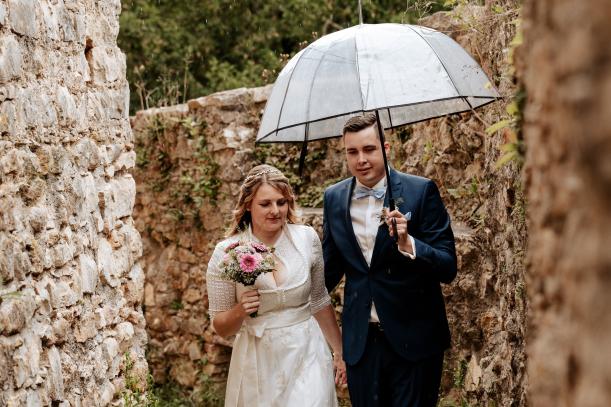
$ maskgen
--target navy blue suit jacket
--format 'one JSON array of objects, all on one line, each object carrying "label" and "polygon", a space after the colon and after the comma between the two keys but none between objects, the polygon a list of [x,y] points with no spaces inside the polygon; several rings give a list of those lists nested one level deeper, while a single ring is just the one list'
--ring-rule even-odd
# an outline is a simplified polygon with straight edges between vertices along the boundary
[{"label": "navy blue suit jacket", "polygon": [[[455,278],[457,270],[454,240],[449,217],[440,197],[438,189],[434,182],[428,179],[402,173],[391,169],[390,175],[393,197],[403,199],[398,208],[403,213],[411,212],[412,216],[408,226],[409,234],[415,239],[416,259],[411,259],[401,254],[385,225],[379,227],[370,266],[366,263],[353,230],[350,212],[352,192],[356,183],[355,178],[346,179],[325,190],[324,201],[323,251],[325,263],[325,277],[327,289],[331,291],[345,274],[344,306],[342,316],[343,356],[347,364],[352,365],[358,362],[365,349],[371,305],[373,300],[385,334],[393,349],[406,360],[415,361],[440,353],[450,345],[450,335],[440,283],[449,283]],[[388,196],[384,205],[388,208]]]}]

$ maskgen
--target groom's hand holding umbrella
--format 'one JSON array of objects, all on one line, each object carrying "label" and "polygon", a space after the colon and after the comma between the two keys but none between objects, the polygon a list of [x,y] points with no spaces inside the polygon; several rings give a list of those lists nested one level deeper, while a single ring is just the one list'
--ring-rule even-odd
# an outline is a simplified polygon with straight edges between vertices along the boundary
[{"label": "groom's hand holding umbrella", "polygon": [[411,254],[414,252],[411,239],[409,237],[408,227],[409,221],[409,212],[407,217],[397,210],[394,210],[387,214],[386,221],[389,228],[390,236],[394,238],[394,231],[392,225],[393,220],[396,225],[396,229],[398,238],[396,239],[399,250]]}]

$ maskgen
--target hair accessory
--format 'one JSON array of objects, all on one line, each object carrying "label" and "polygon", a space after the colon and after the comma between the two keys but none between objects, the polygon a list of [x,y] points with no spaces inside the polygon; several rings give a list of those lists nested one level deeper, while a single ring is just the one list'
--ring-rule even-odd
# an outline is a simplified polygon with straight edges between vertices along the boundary
[{"label": "hair accessory", "polygon": [[257,172],[246,177],[243,183],[247,183],[251,180],[259,177],[266,174],[275,173],[280,173],[281,175],[281,172],[275,168],[269,168]]}]

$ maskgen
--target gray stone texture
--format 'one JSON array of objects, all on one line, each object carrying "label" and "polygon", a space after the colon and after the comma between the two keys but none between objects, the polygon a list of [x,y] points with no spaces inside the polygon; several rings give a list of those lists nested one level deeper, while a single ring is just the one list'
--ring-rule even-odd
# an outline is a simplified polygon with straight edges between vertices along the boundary
[{"label": "gray stone texture", "polygon": [[[138,260],[142,252],[142,243],[131,216],[135,198],[135,185],[130,173],[136,163],[127,108],[129,94],[125,74],[125,57],[116,45],[120,1],[0,0],[0,406],[102,406],[121,402],[126,374],[126,353],[138,368],[128,374],[143,388],[147,369],[144,353],[146,338],[141,308],[144,292],[144,276]],[[93,48],[85,54],[86,44]]]}]

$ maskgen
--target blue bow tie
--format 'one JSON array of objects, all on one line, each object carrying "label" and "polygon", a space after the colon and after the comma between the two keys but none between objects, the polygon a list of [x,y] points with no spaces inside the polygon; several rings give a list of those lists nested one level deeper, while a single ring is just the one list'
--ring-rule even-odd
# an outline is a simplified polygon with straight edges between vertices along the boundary
[{"label": "blue bow tie", "polygon": [[380,199],[384,197],[386,192],[386,188],[385,187],[374,189],[358,185],[360,186],[356,186],[353,197],[355,199],[361,199],[366,197],[371,196],[375,197],[376,199]]}]

